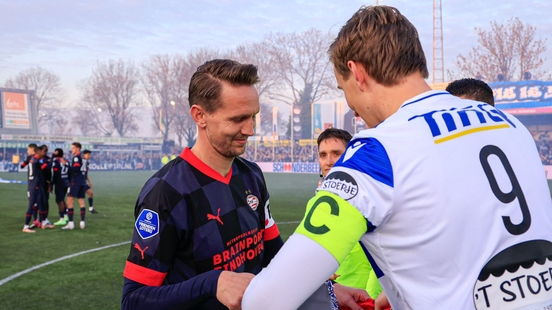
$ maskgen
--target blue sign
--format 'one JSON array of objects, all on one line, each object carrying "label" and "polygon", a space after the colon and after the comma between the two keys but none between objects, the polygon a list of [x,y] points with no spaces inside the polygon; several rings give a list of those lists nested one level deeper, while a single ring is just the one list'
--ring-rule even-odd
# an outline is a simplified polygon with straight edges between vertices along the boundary
[{"label": "blue sign", "polygon": [[499,82],[489,84],[493,91],[495,102],[501,109],[522,108],[526,108],[547,107],[552,106],[552,81],[538,81],[528,80],[530,81],[508,82]]}]

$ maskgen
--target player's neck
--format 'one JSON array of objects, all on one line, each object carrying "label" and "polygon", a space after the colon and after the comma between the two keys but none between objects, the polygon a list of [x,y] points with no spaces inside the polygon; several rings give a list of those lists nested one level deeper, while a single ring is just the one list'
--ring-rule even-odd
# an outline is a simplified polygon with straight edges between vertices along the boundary
[{"label": "player's neck", "polygon": [[382,116],[382,121],[394,114],[401,107],[404,102],[425,92],[431,90],[430,86],[426,83],[421,74],[417,72],[409,76],[405,77],[402,83],[389,87],[380,87],[378,96],[380,99],[378,106]]},{"label": "player's neck", "polygon": [[201,139],[198,137],[197,141],[191,150],[197,158],[217,172],[221,174],[224,178],[230,170],[234,158],[228,158],[223,156],[216,151],[206,139]]}]

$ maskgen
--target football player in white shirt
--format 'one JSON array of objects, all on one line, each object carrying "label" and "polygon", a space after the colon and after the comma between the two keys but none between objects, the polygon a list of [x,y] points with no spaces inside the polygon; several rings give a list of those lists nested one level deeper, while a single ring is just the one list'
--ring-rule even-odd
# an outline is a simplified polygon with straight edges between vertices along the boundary
[{"label": "football player in white shirt", "polygon": [[552,203],[546,178],[533,140],[529,132],[516,118],[485,103],[457,98],[444,91],[432,91],[424,80],[428,75],[425,57],[415,28],[396,8],[385,6],[368,6],[360,9],[343,27],[329,50],[339,88],[344,91],[349,107],[368,124],[370,128],[355,135],[341,158],[333,167],[314,198],[309,201],[304,219],[269,265],[250,282],[243,299],[242,309],[294,309],[331,275],[358,240],[368,252],[374,269],[393,309],[547,309],[552,306]]}]

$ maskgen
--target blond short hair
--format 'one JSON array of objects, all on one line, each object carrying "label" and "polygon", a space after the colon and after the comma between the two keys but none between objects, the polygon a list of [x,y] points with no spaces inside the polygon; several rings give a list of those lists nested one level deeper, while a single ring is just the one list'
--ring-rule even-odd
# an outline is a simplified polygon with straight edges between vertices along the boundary
[{"label": "blond short hair", "polygon": [[428,72],[425,55],[422,48],[416,28],[396,8],[388,6],[363,6],[353,15],[341,29],[337,37],[330,47],[328,52],[335,69],[346,81],[349,77],[350,71],[347,65],[347,61],[354,61],[362,64],[368,74],[377,82],[385,86],[397,85],[405,77],[419,71],[424,78],[428,78]]}]

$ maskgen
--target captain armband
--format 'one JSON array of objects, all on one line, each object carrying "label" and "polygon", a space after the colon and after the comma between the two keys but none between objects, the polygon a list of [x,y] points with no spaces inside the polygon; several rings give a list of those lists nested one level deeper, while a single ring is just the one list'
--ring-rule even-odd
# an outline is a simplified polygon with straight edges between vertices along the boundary
[{"label": "captain armband", "polygon": [[361,213],[347,201],[336,195],[325,191],[319,191],[316,196],[309,200],[307,207],[305,216],[295,232],[304,235],[318,243],[331,253],[337,261],[341,264],[355,244],[360,240],[361,236],[367,232],[367,221]]}]

